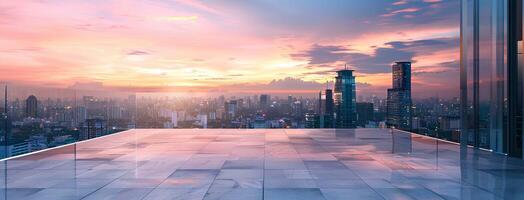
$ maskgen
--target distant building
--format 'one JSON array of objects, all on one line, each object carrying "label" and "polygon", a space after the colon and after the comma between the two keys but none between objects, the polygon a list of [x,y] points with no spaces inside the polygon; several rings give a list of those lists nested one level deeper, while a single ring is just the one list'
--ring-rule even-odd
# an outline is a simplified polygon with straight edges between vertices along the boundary
[{"label": "distant building", "polygon": [[131,121],[132,124],[135,124],[136,120],[137,110],[137,99],[136,95],[129,95],[128,97],[127,104],[127,108],[128,116],[127,116]]},{"label": "distant building", "polygon": [[198,124],[201,128],[205,128],[204,129],[208,127],[208,119],[207,114],[198,114],[197,117]]},{"label": "distant building", "polygon": [[74,119],[73,120],[74,126],[78,126],[84,122],[87,118],[87,111],[86,107],[82,106],[78,106],[73,109],[73,115]]},{"label": "distant building", "polygon": [[4,136],[7,135],[7,139],[11,137],[10,132],[11,134],[12,125],[11,121],[5,113],[1,113],[0,116],[0,141],[5,141],[6,137],[5,139]]},{"label": "distant building", "polygon": [[267,123],[265,118],[263,116],[259,115],[257,115],[254,120],[252,126],[255,129],[264,129],[269,127]]},{"label": "distant building", "polygon": [[161,111],[160,114],[163,118],[167,118],[169,121],[164,122],[163,125],[164,128],[177,128],[178,126],[178,114],[176,111],[168,110],[170,109],[165,109]]},{"label": "distant building", "polygon": [[455,131],[460,130],[460,117],[454,116],[444,116],[439,118],[440,129],[444,131]]},{"label": "distant building", "polygon": [[323,124],[322,128],[333,128],[335,127],[334,120],[334,106],[333,91],[330,89],[326,89],[325,92],[325,99],[324,104],[325,102],[324,109],[324,115]]},{"label": "distant building", "polygon": [[409,113],[410,105],[405,100],[409,98],[409,94],[405,90],[401,89],[387,89],[387,107],[386,122],[389,127],[393,127],[406,130],[410,129],[409,117]]},{"label": "distant building", "polygon": [[87,119],[83,124],[81,127],[80,135],[79,136],[79,140],[85,140],[93,138],[99,137],[106,134],[107,130],[107,123],[105,120],[96,118],[94,119]]},{"label": "distant building", "polygon": [[298,100],[294,102],[292,106],[292,116],[296,118],[294,119],[302,119],[304,116],[304,106],[301,101]]},{"label": "distant building", "polygon": [[324,95],[322,95],[322,92],[319,92],[318,103],[318,112],[317,112],[319,120],[319,127],[317,128],[333,128],[335,127],[334,120],[334,108],[333,93],[331,89],[326,89]]},{"label": "distant building", "polygon": [[[12,124],[9,117],[8,112],[9,112],[8,107],[8,88],[6,84],[4,91],[4,106],[1,113],[0,114],[0,141],[3,142],[8,141],[11,136],[12,131],[11,133]],[[7,156],[7,152],[5,152],[5,155],[1,155],[1,158],[5,158]]]},{"label": "distant building", "polygon": [[305,128],[319,128],[320,126],[320,124],[319,115],[316,114],[312,112],[309,112],[305,114]]},{"label": "distant building", "polygon": [[26,99],[26,113],[25,111],[26,117],[37,118],[38,110],[38,101],[37,99],[33,94]]},{"label": "distant building", "polygon": [[31,144],[28,142],[21,142],[23,143],[19,143],[6,146],[0,146],[0,157],[3,158],[19,155],[28,153],[32,151]]},{"label": "distant building", "polygon": [[269,107],[272,103],[271,100],[271,96],[267,94],[263,94],[261,95],[260,96],[260,100],[259,102],[262,107],[265,108]]},{"label": "distant building", "polygon": [[88,106],[93,102],[96,101],[96,98],[92,96],[83,96],[82,101],[83,105],[87,107]]},{"label": "distant building", "polygon": [[238,107],[237,101],[235,100],[231,100],[226,102],[224,107],[226,112],[225,113],[225,119],[226,119],[230,120],[235,118],[237,113]]},{"label": "distant building", "polygon": [[396,89],[402,89],[409,90],[410,93],[411,91],[411,62],[396,62],[396,63],[392,65],[392,78],[393,88]]},{"label": "distant building", "polygon": [[392,67],[392,82],[393,88],[387,90],[387,111],[386,122],[389,127],[394,127],[399,129],[408,130],[412,130],[412,110],[411,87],[411,62],[396,62]]},{"label": "distant building", "polygon": [[174,128],[178,127],[178,113],[176,111],[172,111],[174,112],[171,112],[171,122]]},{"label": "distant building", "polygon": [[163,124],[163,128],[167,129],[171,129],[174,128],[174,124],[171,122],[164,122]]},{"label": "distant building", "polygon": [[412,128],[413,130],[417,130],[421,128],[422,128],[421,125],[421,119],[418,117],[413,117],[412,120]]},{"label": "distant building", "polygon": [[107,115],[108,119],[113,120],[117,119],[121,119],[123,118],[124,110],[122,107],[113,102],[109,105],[109,106]]},{"label": "distant building", "polygon": [[365,102],[358,102],[357,104],[356,102],[357,114],[357,125],[363,127],[365,127],[368,123],[374,119],[374,116],[373,103]]},{"label": "distant building", "polygon": [[208,116],[209,120],[216,120],[217,119],[217,115],[216,111],[212,111],[208,113]]},{"label": "distant building", "polygon": [[260,109],[267,109],[271,103],[270,104],[271,98],[270,100],[270,95],[265,94],[261,94],[263,95],[260,95],[259,106],[260,104]]},{"label": "distant building", "polygon": [[356,125],[356,90],[355,77],[353,74],[353,70],[348,70],[346,69],[344,70],[337,71],[337,75],[335,83],[334,98],[335,112],[336,124],[336,128],[354,128]]}]

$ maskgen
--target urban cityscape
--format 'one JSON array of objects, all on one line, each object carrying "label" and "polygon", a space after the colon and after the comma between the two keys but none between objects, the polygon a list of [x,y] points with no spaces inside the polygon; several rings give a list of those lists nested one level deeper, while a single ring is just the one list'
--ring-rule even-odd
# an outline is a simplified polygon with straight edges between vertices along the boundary
[{"label": "urban cityscape", "polygon": [[154,98],[129,95],[127,99],[102,98],[94,96],[84,96],[74,99],[40,99],[32,94],[25,99],[17,99],[5,102],[7,106],[7,117],[3,118],[2,126],[7,127],[9,144],[7,156],[12,156],[93,138],[129,129],[160,128],[168,129],[179,128],[221,128],[246,129],[289,128],[293,129],[316,128],[395,128],[456,142],[459,141],[460,120],[459,115],[459,98],[448,99],[430,98],[413,101],[411,97],[411,62],[397,62],[392,65],[392,88],[387,90],[387,97],[383,98],[375,96],[363,97],[356,92],[356,78],[352,70],[345,68],[336,72],[333,85],[326,84],[326,89],[319,92],[317,97],[287,96],[274,96],[270,94],[262,94],[242,97],[224,96],[205,98]]},{"label": "urban cityscape", "polygon": [[524,28],[523,0],[376,0],[372,1],[266,0],[235,1],[177,0],[156,0],[58,1],[0,1],[0,196],[0,200],[17,199],[111,199],[142,200],[161,199],[190,200],[279,200],[414,199],[477,200],[524,199]]}]

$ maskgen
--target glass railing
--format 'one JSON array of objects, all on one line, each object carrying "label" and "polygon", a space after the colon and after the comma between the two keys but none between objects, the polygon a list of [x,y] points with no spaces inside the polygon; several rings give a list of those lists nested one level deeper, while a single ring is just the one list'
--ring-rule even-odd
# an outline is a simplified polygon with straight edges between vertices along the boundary
[{"label": "glass railing", "polygon": [[6,92],[2,89],[2,106],[0,106],[0,158],[7,158],[74,143],[134,128],[136,109],[136,100],[133,95],[124,96],[120,94],[111,96],[92,96],[93,92],[70,89],[57,89],[31,88],[15,85],[9,85]]},{"label": "glass railing", "polygon": [[[95,92],[72,89],[61,89],[45,90],[34,88],[28,88],[14,85],[9,88],[7,95],[7,103],[1,97],[2,102],[7,104],[7,109],[0,105],[1,120],[0,127],[0,158],[6,158],[69,144],[132,129],[216,128],[270,129],[275,128],[302,129],[330,127],[334,125],[334,116],[326,113],[319,114],[314,110],[318,99],[310,98],[280,98],[276,97],[268,103],[261,103],[259,96],[229,97],[222,96],[179,98],[174,96],[166,97],[160,97],[150,94],[114,93]],[[420,107],[413,120],[417,127],[413,132],[423,135],[450,141],[457,142],[460,135],[456,125],[459,121],[458,117],[449,117],[454,113],[457,106],[454,100],[445,101],[441,100],[436,103],[432,101],[418,103]],[[358,127],[376,128],[385,126],[385,118],[384,105],[378,105],[376,111],[371,103],[367,103],[369,108],[365,114],[361,114],[357,123]],[[452,110],[443,114],[423,113],[432,107],[438,110]],[[405,152],[406,145],[392,146],[394,151]],[[404,139],[395,137],[396,141],[404,141]],[[445,117],[438,117],[445,114],[449,115]]]}]

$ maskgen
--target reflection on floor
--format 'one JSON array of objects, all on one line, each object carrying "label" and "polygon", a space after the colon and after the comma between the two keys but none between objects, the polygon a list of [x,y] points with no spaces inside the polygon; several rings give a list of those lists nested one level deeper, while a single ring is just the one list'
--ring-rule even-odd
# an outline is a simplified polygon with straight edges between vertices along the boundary
[{"label": "reflection on floor", "polygon": [[381,129],[327,130],[173,130],[134,130],[6,161],[1,165],[0,180],[2,187],[0,198],[16,199],[227,199],[250,200],[265,199],[298,199],[302,200],[317,199],[335,200],[344,199],[524,199],[524,161],[493,154],[488,152],[469,149],[461,151],[457,145],[406,133]]}]

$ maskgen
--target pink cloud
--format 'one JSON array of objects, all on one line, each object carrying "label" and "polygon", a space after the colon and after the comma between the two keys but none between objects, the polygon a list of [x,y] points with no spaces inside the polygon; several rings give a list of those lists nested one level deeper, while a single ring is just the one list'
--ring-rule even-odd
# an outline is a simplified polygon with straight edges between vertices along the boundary
[{"label": "pink cloud", "polygon": [[409,2],[406,0],[400,0],[395,2],[391,5],[395,5],[395,6],[407,4]]}]

